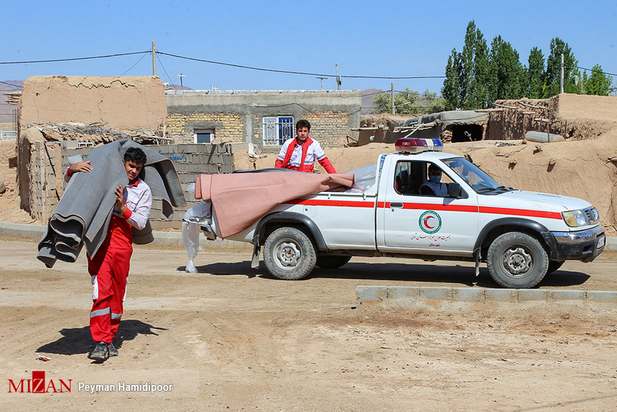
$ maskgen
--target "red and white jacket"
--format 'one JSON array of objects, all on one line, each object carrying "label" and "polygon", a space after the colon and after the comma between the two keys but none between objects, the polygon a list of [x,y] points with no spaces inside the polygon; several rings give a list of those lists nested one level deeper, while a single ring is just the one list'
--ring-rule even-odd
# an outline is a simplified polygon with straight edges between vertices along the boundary
[{"label": "red and white jacket", "polygon": [[142,229],[146,226],[152,203],[152,196],[151,189],[140,177],[132,184],[125,186],[123,193],[123,197],[124,203],[127,209],[122,215],[115,205],[112,214],[108,236],[110,236],[110,245],[114,247],[131,247],[132,243],[132,232],[131,227],[138,229]]},{"label": "red and white jacket", "polygon": [[275,163],[275,168],[285,168],[310,173],[314,172],[314,163],[316,159],[325,169],[329,174],[337,173],[333,165],[329,160],[318,142],[308,138],[302,145],[298,144],[297,139],[289,139],[283,144]]}]

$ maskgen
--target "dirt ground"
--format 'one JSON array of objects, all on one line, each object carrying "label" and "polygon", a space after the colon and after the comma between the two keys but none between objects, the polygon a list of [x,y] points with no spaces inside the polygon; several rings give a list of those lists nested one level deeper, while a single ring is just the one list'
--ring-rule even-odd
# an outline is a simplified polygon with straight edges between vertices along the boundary
[{"label": "dirt ground", "polygon": [[[116,343],[121,355],[100,365],[86,358],[93,346],[88,329],[91,288],[84,255],[74,264],[59,262],[50,270],[35,258],[38,239],[0,237],[0,368],[2,383],[0,402],[3,410],[60,411],[95,409],[171,410],[366,411],[383,410],[500,411],[614,411],[617,399],[617,307],[560,304],[510,305],[410,307],[356,304],[355,290],[358,285],[496,287],[484,267],[477,279],[470,264],[356,258],[339,270],[317,270],[305,281],[287,282],[272,279],[262,270],[250,269],[250,252],[200,252],[195,261],[199,273],[184,272],[188,258],[182,248],[135,247],[124,315]],[[446,145],[446,151],[466,155],[505,185],[584,198],[597,206],[609,235],[617,235],[617,210],[613,205],[617,183],[617,128],[606,127],[602,134],[587,141],[495,147],[495,142]],[[541,289],[592,290],[617,290],[617,254],[606,252],[592,263],[569,262],[539,285]],[[0,197],[0,222],[41,224],[20,209],[16,191],[14,141],[0,141],[0,177],[7,189]],[[375,162],[379,153],[394,151],[393,145],[373,143],[363,147],[326,150],[337,170],[344,172]],[[45,371],[47,384],[71,381],[71,393],[13,393],[10,385],[31,379],[33,371]],[[237,168],[254,168],[246,154],[235,154]],[[256,160],[256,168],[273,167],[275,153]],[[582,122],[595,111],[591,105],[578,107],[576,114]],[[143,385],[134,392],[119,389],[125,385]],[[47,363],[37,359],[37,353],[52,358]],[[92,385],[105,385],[91,393]],[[153,385],[161,391],[144,391]]]},{"label": "dirt ground", "polygon": [[[185,273],[186,255],[182,248],[137,247],[134,252],[124,315],[116,342],[121,355],[98,365],[86,358],[93,345],[88,328],[91,287],[83,255],[73,264],[58,262],[51,270],[35,259],[37,240],[0,237],[0,318],[0,369],[3,383],[0,398],[3,410],[64,411],[89,409],[195,411],[199,410],[338,411],[412,410],[465,411],[614,411],[617,400],[617,310],[576,305],[438,307],[434,309],[357,305],[355,298],[356,285],[395,285],[495,287],[484,268],[477,280],[469,264],[356,258],[339,270],[316,270],[307,280],[288,282],[272,279],[262,270],[250,269],[250,252],[224,253],[200,252],[195,260],[199,273]],[[606,253],[593,263],[568,262],[539,286],[546,289],[616,290],[617,255]],[[9,378],[15,383],[32,377],[32,371],[46,371],[46,382],[71,381],[71,392],[41,394],[11,393]],[[155,393],[120,391],[120,386],[141,384],[168,385]],[[116,390],[90,393],[90,386],[99,384]],[[52,358],[47,363],[36,359],[37,353]]]}]

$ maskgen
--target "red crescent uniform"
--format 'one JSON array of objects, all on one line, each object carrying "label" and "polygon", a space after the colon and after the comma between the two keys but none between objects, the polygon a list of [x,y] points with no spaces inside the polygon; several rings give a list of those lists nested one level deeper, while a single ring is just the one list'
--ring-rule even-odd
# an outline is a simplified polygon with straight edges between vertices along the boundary
[{"label": "red crescent uniform", "polygon": [[313,140],[309,136],[302,145],[298,144],[297,138],[287,140],[283,145],[275,162],[275,168],[285,168],[310,173],[314,172],[314,163],[316,159],[325,169],[329,174],[337,173],[332,164],[326,156],[323,150],[318,142]]},{"label": "red crescent uniform", "polygon": [[124,202],[127,208],[125,213],[121,215],[115,205],[112,215],[106,239],[93,257],[88,256],[88,268],[93,288],[93,304],[90,316],[90,328],[93,339],[97,342],[111,343],[117,332],[123,312],[123,302],[126,295],[126,286],[132,252],[132,227],[143,229],[147,222],[152,203],[152,195],[149,186],[139,178],[134,183],[124,188]]}]

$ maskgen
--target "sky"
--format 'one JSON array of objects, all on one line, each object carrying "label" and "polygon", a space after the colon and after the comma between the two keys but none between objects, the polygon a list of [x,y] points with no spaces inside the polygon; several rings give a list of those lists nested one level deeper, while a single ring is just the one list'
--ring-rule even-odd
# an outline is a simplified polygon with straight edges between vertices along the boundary
[{"label": "sky", "polygon": [[[21,1],[4,2],[0,9],[3,15],[0,45],[0,81],[21,80],[36,75],[113,76],[139,76],[153,74],[151,50],[155,40],[157,55],[156,73],[164,82],[202,90],[304,90],[337,89],[336,74],[341,75],[341,88],[360,90],[372,88],[401,90],[405,88],[422,92],[426,90],[440,94],[443,78],[429,78],[444,75],[447,60],[453,50],[462,51],[467,25],[472,19],[488,43],[498,34],[518,51],[522,63],[526,64],[531,48],[538,47],[547,57],[551,40],[557,36],[569,44],[580,67],[591,68],[598,63],[606,73],[617,73],[617,0],[569,1],[520,0],[516,1],[377,1],[355,0],[271,1],[237,0],[215,1],[83,1]],[[118,57],[50,63],[6,64],[7,63],[113,55],[137,53]],[[231,65],[278,71],[299,72],[307,74],[283,73],[236,67]],[[357,78],[348,76],[377,77],[405,77],[409,79]],[[206,61],[210,63],[175,57],[171,55]]]}]

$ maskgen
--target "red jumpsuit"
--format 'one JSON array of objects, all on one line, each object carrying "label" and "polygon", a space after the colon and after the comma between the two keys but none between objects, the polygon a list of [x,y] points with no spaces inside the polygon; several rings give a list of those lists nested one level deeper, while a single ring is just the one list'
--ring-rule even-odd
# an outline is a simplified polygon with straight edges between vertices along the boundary
[{"label": "red jumpsuit", "polygon": [[123,302],[126,295],[126,286],[132,252],[132,226],[141,229],[145,227],[152,203],[152,197],[150,189],[147,184],[138,178],[134,184],[124,187],[124,201],[127,209],[124,214],[120,215],[118,210],[114,208],[106,239],[93,257],[88,256],[88,268],[93,288],[93,304],[90,315],[90,328],[93,339],[97,342],[111,343],[117,332],[123,312]]}]

